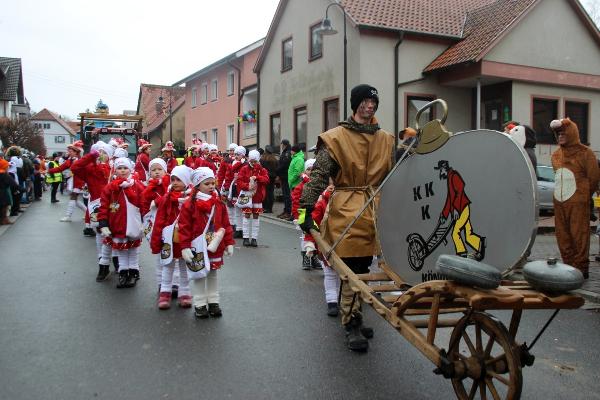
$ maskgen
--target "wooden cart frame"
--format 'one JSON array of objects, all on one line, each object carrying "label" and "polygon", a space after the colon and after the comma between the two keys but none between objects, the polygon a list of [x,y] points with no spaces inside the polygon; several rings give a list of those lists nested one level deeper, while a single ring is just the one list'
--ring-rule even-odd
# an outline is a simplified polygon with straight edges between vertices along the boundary
[{"label": "wooden cart frame", "polygon": [[[563,294],[554,296],[534,290],[525,281],[503,281],[497,289],[487,290],[466,286],[450,281],[433,280],[413,286],[409,285],[384,262],[380,261],[379,266],[382,273],[356,274],[331,250],[331,246],[323,240],[319,233],[313,230],[313,236],[322,253],[329,255],[328,262],[338,273],[343,283],[349,285],[353,292],[357,294],[437,367],[434,372],[451,380],[458,399],[474,399],[478,391],[481,399],[520,399],[522,385],[522,367],[533,365],[534,357],[528,352],[560,309],[575,309],[581,307],[585,301],[579,295]],[[530,345],[517,343],[516,337],[523,310],[552,309],[556,312]],[[487,313],[489,310],[513,310],[508,330],[498,319]],[[450,340],[445,349],[436,344],[436,334],[439,328],[453,328]],[[464,313],[461,318],[442,318],[443,314]]]}]

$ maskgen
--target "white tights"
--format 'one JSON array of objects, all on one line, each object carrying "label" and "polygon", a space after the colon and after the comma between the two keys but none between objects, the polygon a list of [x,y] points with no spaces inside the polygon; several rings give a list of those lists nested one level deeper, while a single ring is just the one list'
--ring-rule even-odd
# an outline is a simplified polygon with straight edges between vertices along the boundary
[{"label": "white tights", "polygon": [[186,295],[190,295],[190,288],[188,282],[187,272],[187,268],[184,261],[180,259],[173,259],[170,264],[161,266],[161,270],[162,274],[161,279],[161,292],[166,292],[170,293],[172,289],[171,289],[174,283],[174,276],[178,271],[179,281],[179,296]]},{"label": "white tights", "polygon": [[[158,286],[162,287],[162,282],[163,266],[160,262],[160,253],[156,257],[155,271],[156,281]],[[172,286],[176,286],[179,285],[180,279],[180,272],[178,268],[174,268],[174,273],[172,279],[172,285],[169,290],[172,290]],[[185,267],[185,264],[182,260],[180,263]],[[187,282],[187,270],[186,273],[186,277],[185,281]]]},{"label": "white tights", "polygon": [[325,265],[320,259],[319,261],[323,268],[323,278],[325,293],[325,298],[327,303],[338,303],[338,291],[340,286],[340,282],[339,277],[337,273],[334,269],[330,267]]},{"label": "white tights", "polygon": [[220,298],[218,288],[217,270],[211,270],[206,278],[194,280],[190,280],[191,291],[193,298],[194,307],[200,307],[205,306],[209,303],[219,303]]}]

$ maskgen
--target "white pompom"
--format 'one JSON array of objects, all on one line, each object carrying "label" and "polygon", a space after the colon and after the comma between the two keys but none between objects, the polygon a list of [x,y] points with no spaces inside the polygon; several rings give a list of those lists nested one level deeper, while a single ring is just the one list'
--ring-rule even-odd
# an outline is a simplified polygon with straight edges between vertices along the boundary
[{"label": "white pompom", "polygon": [[550,128],[554,130],[559,129],[562,125],[562,120],[553,120],[550,124]]}]

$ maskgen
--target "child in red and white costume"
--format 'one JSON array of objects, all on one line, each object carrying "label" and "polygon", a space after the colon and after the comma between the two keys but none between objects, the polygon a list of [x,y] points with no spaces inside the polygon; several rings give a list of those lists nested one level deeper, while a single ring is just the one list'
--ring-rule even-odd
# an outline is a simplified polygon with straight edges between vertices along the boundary
[{"label": "child in red and white costume", "polygon": [[240,209],[234,205],[237,200],[238,191],[237,186],[237,182],[239,170],[246,164],[246,149],[242,146],[237,146],[234,150],[234,157],[230,167],[228,167],[224,185],[228,192],[228,209],[231,213],[230,220],[235,227],[234,238],[243,238],[242,213]]},{"label": "child in red and white costume", "polygon": [[150,179],[150,164],[150,157],[149,155],[152,144],[143,139],[138,139],[138,149],[139,153],[136,159],[135,168],[135,172],[138,178],[142,182],[147,182],[148,179]]},{"label": "child in red and white costume", "polygon": [[[206,278],[193,280],[190,282],[196,318],[207,318],[208,316],[219,317],[223,314],[219,306],[220,298],[218,288],[217,272],[223,265],[223,255],[232,256],[234,241],[226,207],[221,201],[215,188],[216,182],[213,171],[205,166],[192,171],[192,184],[194,188],[190,197],[184,204],[181,210],[178,223],[179,227],[179,235],[182,257],[187,263],[191,262],[194,256],[191,249],[191,242],[204,232],[206,226],[208,225],[207,236],[221,237],[220,241],[215,242],[211,241],[208,246],[208,253],[210,264],[210,270]],[[214,210],[212,220],[208,224],[213,206]]]},{"label": "child in red and white costume", "polygon": [[[301,177],[301,182],[293,189],[291,194],[292,204],[292,215],[294,219],[296,228],[301,231],[300,226],[297,226],[299,202],[302,195],[303,188],[306,183],[310,181],[310,175],[313,166],[316,160],[314,159],[307,159],[304,164],[304,171]],[[302,267],[304,270],[308,270],[312,268],[319,268],[321,267],[316,258],[317,255],[307,256],[304,248],[305,234],[301,232],[300,239],[300,245],[302,260]]]},{"label": "child in red and white costume", "polygon": [[162,149],[162,157],[165,162],[166,162],[167,166],[167,173],[171,173],[172,169],[176,167],[178,163],[175,157],[175,148],[173,142],[169,141],[167,141],[165,145]]},{"label": "child in red and white costume", "polygon": [[[248,157],[249,162],[240,168],[237,180],[237,186],[238,190],[250,191],[252,194],[252,204],[242,209],[243,217],[243,246],[257,247],[257,241],[259,232],[260,222],[259,215],[263,213],[262,203],[266,193],[266,186],[269,182],[269,177],[268,172],[260,163],[260,153],[256,150],[251,150]],[[250,216],[252,216],[252,225],[250,230]]]},{"label": "child in red and white costume", "polygon": [[[85,213],[87,209],[83,201],[81,194],[82,194],[85,183],[79,176],[75,176],[71,169],[72,176],[68,182],[68,190],[71,192],[69,201],[65,212],[65,216],[60,219],[61,222],[72,222],[72,215],[75,207],[77,207]],[[73,164],[83,155],[83,142],[79,140],[67,146],[67,160],[55,168],[50,168],[46,173],[61,173],[66,170],[71,168]]]},{"label": "child in red and white costume", "polygon": [[[176,225],[168,244],[163,239],[163,229],[175,223],[185,200],[185,192],[190,183],[192,170],[184,165],[175,167],[172,171],[170,178],[171,182],[168,192],[156,200],[157,211],[150,244],[152,253],[157,255],[162,272],[158,304],[159,309],[169,309],[171,301],[174,271],[178,269],[180,280],[178,299],[178,305],[183,308],[191,308],[192,301],[188,281],[186,264],[181,259],[181,250]],[[165,252],[172,252],[171,261],[167,264],[160,261]]]},{"label": "child in red and white costume", "polygon": [[119,261],[119,281],[116,288],[125,288],[134,287],[139,277],[139,247],[141,243],[141,238],[126,237],[128,216],[127,201],[134,207],[140,207],[144,185],[132,178],[133,164],[129,158],[121,157],[114,161],[114,168],[116,176],[102,191],[98,220],[101,233],[105,238],[104,243],[110,246]]},{"label": "child in red and white costume", "polygon": [[228,186],[227,182],[226,177],[234,159],[234,151],[238,144],[231,143],[228,148],[228,153],[221,163],[217,175],[217,186],[221,195],[222,200],[227,203],[227,207],[230,223],[235,233],[236,227],[236,223],[233,219],[233,210],[234,206],[228,201],[230,182]]},{"label": "child in red and white costume", "polygon": [[[91,151],[80,159],[73,163],[71,170],[75,176],[83,180],[87,186],[89,194],[88,205],[88,211],[93,209],[95,204],[99,204],[102,191],[109,181],[111,170],[109,163],[114,151],[113,147],[101,141],[99,141],[92,146]],[[99,265],[99,270],[95,281],[100,282],[106,280],[110,274],[109,270],[110,256],[110,249],[103,251],[103,238],[98,229],[95,229],[96,238],[97,258]],[[96,215],[94,213],[90,222],[91,226],[97,225]]]}]

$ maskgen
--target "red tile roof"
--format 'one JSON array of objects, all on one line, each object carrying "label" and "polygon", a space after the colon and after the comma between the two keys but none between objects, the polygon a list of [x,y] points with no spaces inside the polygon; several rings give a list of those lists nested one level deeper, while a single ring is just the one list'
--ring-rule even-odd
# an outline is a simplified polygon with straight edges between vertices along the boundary
[{"label": "red tile roof", "polygon": [[458,64],[472,61],[477,62],[484,56],[488,49],[492,46],[522,18],[539,0],[499,0],[468,13],[464,31],[464,39],[451,46],[425,68],[423,72],[429,72]]},{"label": "red tile roof", "polygon": [[69,134],[74,135],[75,131],[68,123],[60,118],[59,115],[44,108],[33,116],[32,115],[31,120],[50,121],[54,121],[59,123]]},{"label": "red tile roof", "polygon": [[444,36],[460,37],[467,12],[494,2],[496,0],[340,0],[340,4],[345,7],[346,11],[355,22],[359,25],[423,33]]},{"label": "red tile roof", "polygon": [[[172,93],[172,111],[174,112],[185,100],[185,88],[181,87],[176,87],[148,84],[141,84],[138,104],[137,113],[144,116],[142,132],[147,133],[155,129],[163,123],[168,116],[169,95]],[[161,95],[163,98],[163,111],[158,112],[156,108],[156,103]]]}]

